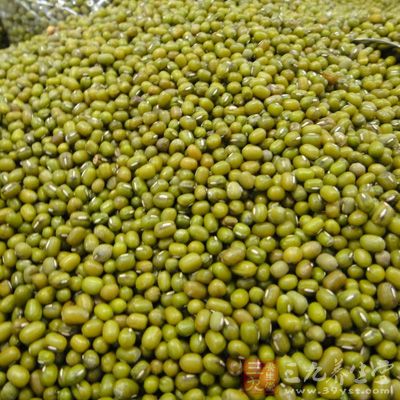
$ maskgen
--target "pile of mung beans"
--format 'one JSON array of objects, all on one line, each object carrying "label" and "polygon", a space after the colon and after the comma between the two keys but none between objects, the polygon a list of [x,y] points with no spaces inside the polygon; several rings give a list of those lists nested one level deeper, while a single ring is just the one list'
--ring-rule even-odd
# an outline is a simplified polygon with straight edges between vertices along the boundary
[{"label": "pile of mung beans", "polygon": [[[0,52],[0,400],[259,400],[373,400],[400,399],[400,193],[400,61],[394,49],[352,42],[358,38],[385,38],[400,43],[400,7],[397,1],[345,0],[115,0],[112,5],[84,17],[70,18],[45,33]],[[246,388],[243,378],[253,360],[263,364],[275,361],[279,379],[272,395],[258,384]]]}]

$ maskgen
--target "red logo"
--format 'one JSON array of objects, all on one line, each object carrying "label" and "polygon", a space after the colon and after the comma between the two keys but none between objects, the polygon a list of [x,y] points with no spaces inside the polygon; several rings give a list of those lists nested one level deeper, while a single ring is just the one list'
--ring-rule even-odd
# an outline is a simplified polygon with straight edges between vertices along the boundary
[{"label": "red logo", "polygon": [[279,381],[278,369],[276,361],[261,362],[257,357],[247,359],[244,361],[243,376],[243,383],[244,389],[253,399],[263,398],[267,394],[272,394]]}]

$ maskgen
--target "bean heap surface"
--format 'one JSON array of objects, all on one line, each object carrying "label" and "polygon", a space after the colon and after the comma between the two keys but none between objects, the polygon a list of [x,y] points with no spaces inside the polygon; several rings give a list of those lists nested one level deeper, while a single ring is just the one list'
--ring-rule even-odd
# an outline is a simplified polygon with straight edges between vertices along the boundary
[{"label": "bean heap surface", "polygon": [[[136,398],[147,400],[344,399],[369,400],[400,399],[400,343],[399,320],[400,280],[400,67],[395,50],[352,42],[358,37],[385,38],[400,43],[400,7],[396,1],[170,0],[114,0],[113,5],[83,17],[71,17],[45,33],[0,52],[0,400],[125,400]],[[265,364],[275,360],[279,381],[271,398],[260,382],[242,380],[256,359]]]}]

